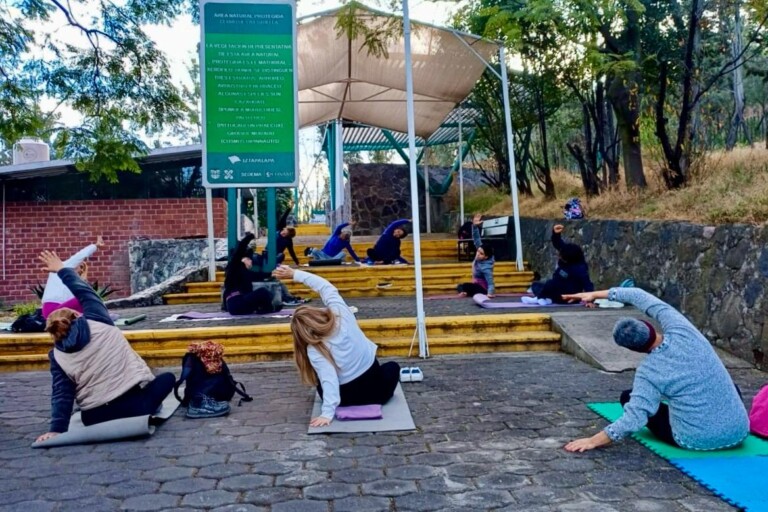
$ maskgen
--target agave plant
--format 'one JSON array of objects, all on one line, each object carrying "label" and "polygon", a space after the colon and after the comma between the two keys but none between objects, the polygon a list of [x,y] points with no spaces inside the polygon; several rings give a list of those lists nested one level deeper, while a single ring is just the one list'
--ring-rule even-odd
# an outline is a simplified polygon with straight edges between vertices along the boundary
[{"label": "agave plant", "polygon": [[[100,284],[98,280],[88,283],[94,290],[97,294],[102,300],[106,299],[108,296],[120,290],[119,288],[114,288],[108,283],[102,286]],[[31,286],[29,289],[39,298],[37,299],[42,299],[45,289],[45,285],[38,281],[37,285]]]}]

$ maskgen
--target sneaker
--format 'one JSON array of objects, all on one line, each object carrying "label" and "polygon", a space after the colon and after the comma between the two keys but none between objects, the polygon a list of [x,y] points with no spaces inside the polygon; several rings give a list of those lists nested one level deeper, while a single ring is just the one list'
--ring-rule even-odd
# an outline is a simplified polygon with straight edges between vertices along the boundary
[{"label": "sneaker", "polygon": [[536,301],[539,305],[543,306],[547,306],[552,305],[553,301],[551,299],[545,298],[540,298]]},{"label": "sneaker", "polygon": [[298,306],[304,303],[305,302],[301,299],[295,298],[297,299],[286,300],[281,303],[285,307],[293,307]]},{"label": "sneaker", "polygon": [[312,250],[312,247],[307,247],[306,249],[305,247],[304,254],[305,256],[309,256]]},{"label": "sneaker", "polygon": [[191,400],[187,410],[186,416],[189,418],[210,418],[224,416],[230,412],[230,404],[225,401],[217,401],[205,395],[199,395]]},{"label": "sneaker", "polygon": [[414,367],[410,368],[411,372],[410,379],[411,382],[420,382],[424,380],[424,376],[422,372],[419,367]]},{"label": "sneaker", "polygon": [[400,382],[411,382],[411,368],[401,368],[400,373]]},{"label": "sneaker", "polygon": [[522,296],[524,297],[521,297],[521,302],[527,304],[538,304],[538,299],[535,297]]}]

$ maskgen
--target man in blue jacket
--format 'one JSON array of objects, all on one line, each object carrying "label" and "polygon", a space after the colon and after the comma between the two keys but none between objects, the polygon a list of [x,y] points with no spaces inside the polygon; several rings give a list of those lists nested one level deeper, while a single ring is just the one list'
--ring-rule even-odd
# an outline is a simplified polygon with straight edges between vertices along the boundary
[{"label": "man in blue jacket", "polygon": [[353,249],[350,242],[352,233],[352,223],[343,223],[338,225],[331,236],[322,249],[308,247],[305,251],[305,256],[311,256],[314,260],[345,259],[344,251],[347,251],[355,262],[359,262],[360,258],[356,254]]},{"label": "man in blue jacket", "polygon": [[409,219],[401,219],[393,222],[388,226],[379,238],[373,248],[367,250],[368,257],[366,262],[374,265],[399,263],[408,264],[408,261],[401,257],[401,252],[400,247],[402,238],[406,237],[408,233],[405,227],[410,221]]}]

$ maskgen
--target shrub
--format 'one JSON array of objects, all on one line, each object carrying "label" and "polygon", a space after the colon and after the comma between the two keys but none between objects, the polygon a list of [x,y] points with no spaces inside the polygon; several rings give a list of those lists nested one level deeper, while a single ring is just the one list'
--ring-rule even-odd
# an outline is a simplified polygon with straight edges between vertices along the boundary
[{"label": "shrub", "polygon": [[33,301],[32,302],[20,303],[13,306],[13,311],[16,317],[21,316],[25,314],[31,314],[35,312],[40,306],[39,302]]}]

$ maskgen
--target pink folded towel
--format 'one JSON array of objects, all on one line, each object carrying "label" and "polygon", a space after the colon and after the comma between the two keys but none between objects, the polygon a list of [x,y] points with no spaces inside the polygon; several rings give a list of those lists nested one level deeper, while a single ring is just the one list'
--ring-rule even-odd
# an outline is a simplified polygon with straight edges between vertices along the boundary
[{"label": "pink folded towel", "polygon": [[337,407],[335,413],[336,419],[344,421],[349,420],[362,420],[379,419],[383,418],[382,411],[382,406],[378,404],[371,404],[369,405],[349,406]]}]

